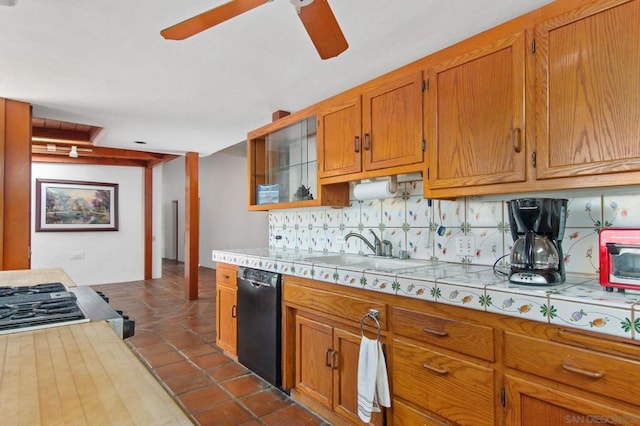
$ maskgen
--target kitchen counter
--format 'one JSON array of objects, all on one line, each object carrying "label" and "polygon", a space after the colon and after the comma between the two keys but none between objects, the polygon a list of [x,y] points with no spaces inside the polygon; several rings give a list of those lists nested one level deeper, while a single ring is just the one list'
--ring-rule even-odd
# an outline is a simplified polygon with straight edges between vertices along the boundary
[{"label": "kitchen counter", "polygon": [[[92,321],[33,330],[21,331],[0,335],[0,400],[2,404],[2,425],[30,425],[45,424],[68,425],[191,425],[190,420],[106,321]],[[68,287],[76,287],[62,269],[44,269],[40,270],[0,271],[0,285],[22,286],[53,282],[62,282]]]},{"label": "kitchen counter", "polygon": [[567,274],[566,283],[542,287],[510,284],[506,276],[495,274],[490,266],[438,262],[429,262],[424,266],[397,271],[393,273],[364,268],[357,265],[337,265],[304,259],[332,254],[319,252],[302,252],[284,249],[255,248],[248,249],[215,250],[211,253],[213,261],[267,270],[329,283],[424,300],[435,303],[441,303],[579,329],[640,341],[640,291],[607,292],[600,286],[596,275],[582,274]]},{"label": "kitchen counter", "polygon": [[106,322],[85,323],[10,334],[0,336],[0,398],[3,407],[2,423],[7,425],[67,424],[82,425],[182,425],[192,424],[168,394],[146,369]]}]

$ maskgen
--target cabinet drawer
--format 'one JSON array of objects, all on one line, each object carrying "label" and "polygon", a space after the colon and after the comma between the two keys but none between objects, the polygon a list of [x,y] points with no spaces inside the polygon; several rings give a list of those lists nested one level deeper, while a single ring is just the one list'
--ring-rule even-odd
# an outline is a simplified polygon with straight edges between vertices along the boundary
[{"label": "cabinet drawer", "polygon": [[495,425],[494,381],[494,370],[432,350],[423,348],[398,340],[393,340],[393,365],[392,369],[393,391],[395,395],[461,425]]},{"label": "cabinet drawer", "polygon": [[393,426],[411,426],[418,425],[441,426],[447,426],[454,425],[454,423],[442,421],[441,420],[435,419],[427,414],[413,408],[395,399],[392,404],[393,408]]},{"label": "cabinet drawer", "polygon": [[493,328],[486,326],[470,323],[425,313],[394,307],[393,311],[393,333],[422,341],[492,362],[494,361],[494,333]]},{"label": "cabinet drawer", "polygon": [[[283,292],[283,301],[303,305],[304,307],[340,317],[354,322],[359,323],[362,318],[371,309],[379,310],[379,323],[382,330],[387,330],[387,325],[386,304],[356,297],[313,288],[304,287],[285,280],[285,284]],[[371,321],[366,321],[365,326],[372,326]]]},{"label": "cabinet drawer", "polygon": [[616,356],[578,348],[567,345],[506,332],[505,337],[505,361],[507,366],[515,369],[547,378],[562,383],[609,397],[615,398],[638,405],[638,395],[632,389],[640,380],[640,362]]},{"label": "cabinet drawer", "polygon": [[237,273],[238,267],[235,265],[224,264],[218,263],[216,269],[216,284],[227,287],[236,288],[237,286]]}]

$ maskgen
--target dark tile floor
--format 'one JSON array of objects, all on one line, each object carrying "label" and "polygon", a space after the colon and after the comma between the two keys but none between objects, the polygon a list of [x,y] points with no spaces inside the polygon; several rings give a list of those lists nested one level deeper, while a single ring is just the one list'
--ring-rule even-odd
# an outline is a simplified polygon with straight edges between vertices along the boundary
[{"label": "dark tile floor", "polygon": [[187,302],[184,297],[183,263],[164,260],[162,279],[102,285],[93,287],[109,297],[111,306],[124,311],[135,321],[135,335],[125,341],[197,425],[326,425],[327,423],[227,356],[215,344],[215,269],[199,268],[199,299]]}]

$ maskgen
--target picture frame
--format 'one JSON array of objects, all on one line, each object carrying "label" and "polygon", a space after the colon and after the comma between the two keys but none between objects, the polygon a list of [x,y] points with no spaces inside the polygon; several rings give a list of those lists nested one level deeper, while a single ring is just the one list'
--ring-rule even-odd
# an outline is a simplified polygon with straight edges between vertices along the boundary
[{"label": "picture frame", "polygon": [[36,232],[118,231],[118,184],[112,183],[43,179],[36,179]]}]

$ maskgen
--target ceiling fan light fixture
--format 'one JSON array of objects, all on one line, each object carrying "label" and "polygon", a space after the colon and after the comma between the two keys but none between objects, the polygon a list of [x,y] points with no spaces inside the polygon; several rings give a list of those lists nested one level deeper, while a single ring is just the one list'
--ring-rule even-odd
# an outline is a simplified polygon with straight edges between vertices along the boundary
[{"label": "ceiling fan light fixture", "polygon": [[300,9],[307,6],[311,4],[314,0],[290,0],[290,2],[296,9],[297,13],[300,13]]},{"label": "ceiling fan light fixture", "polygon": [[76,145],[72,146],[69,153],[69,157],[72,158],[78,158],[78,150]]}]

